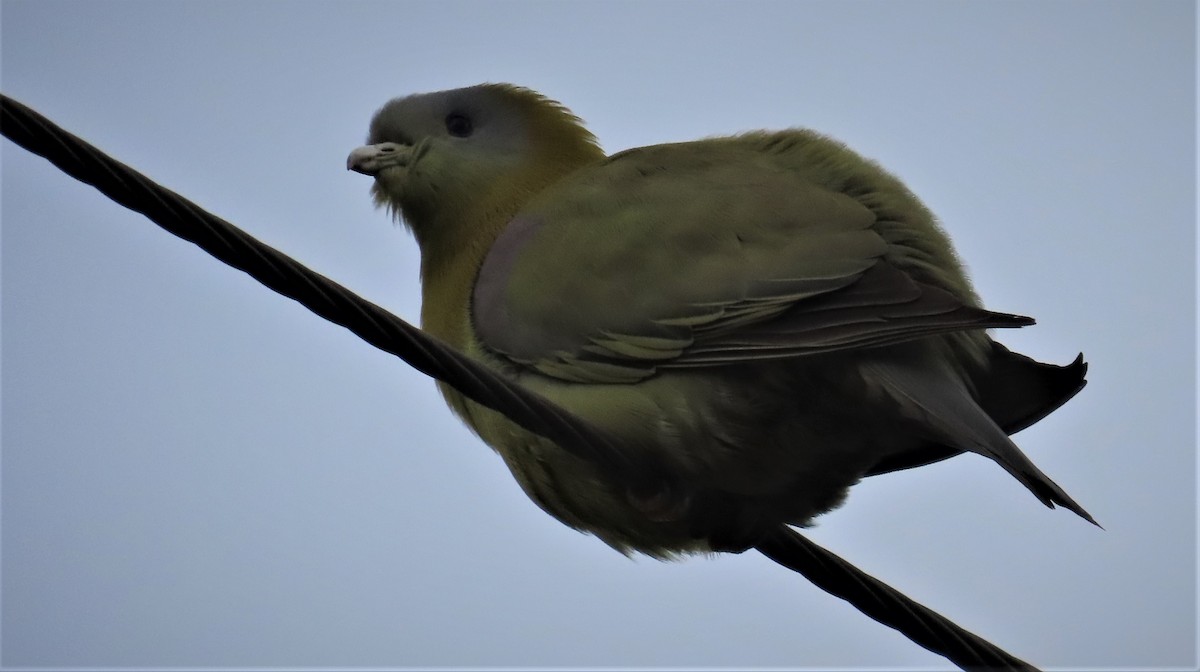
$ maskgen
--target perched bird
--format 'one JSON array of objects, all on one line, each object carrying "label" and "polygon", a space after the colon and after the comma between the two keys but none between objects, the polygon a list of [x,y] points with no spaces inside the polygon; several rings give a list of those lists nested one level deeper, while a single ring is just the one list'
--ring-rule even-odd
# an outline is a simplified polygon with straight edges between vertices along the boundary
[{"label": "perched bird", "polygon": [[1059,407],[1085,385],[1082,355],[1066,367],[1037,363],[992,341],[985,329],[1029,326],[1031,318],[983,310],[945,233],[927,208],[894,176],[835,141],[807,129],[752,133],[603,154],[594,136],[565,107],[531,90],[504,83],[392,99],[372,117],[367,144],[350,152],[347,167],[373,177],[374,201],[402,218],[420,244],[424,329],[647,455],[677,486],[659,491],[631,487],[637,475],[611,474],[441,384],[448,405],[503,458],[524,491],[545,511],[573,528],[590,532],[618,550],[667,557],[690,552],[741,551],[779,525],[802,525],[841,504],[849,488],[864,476],[917,466],[969,451],[993,459],[1049,507],[1062,506],[1095,523],[1089,514],[1027,458],[1008,437]]}]

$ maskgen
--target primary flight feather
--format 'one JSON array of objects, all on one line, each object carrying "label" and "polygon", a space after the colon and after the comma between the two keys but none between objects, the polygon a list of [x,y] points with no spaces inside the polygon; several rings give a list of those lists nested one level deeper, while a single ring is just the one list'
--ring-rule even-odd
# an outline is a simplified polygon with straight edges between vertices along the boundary
[{"label": "primary flight feather", "polygon": [[347,167],[374,177],[373,196],[407,223],[421,247],[424,329],[651,456],[680,488],[641,492],[560,447],[440,384],[451,408],[502,456],[525,492],[549,514],[622,550],[669,556],[684,552],[744,549],[779,524],[803,525],[842,502],[848,488],[863,476],[916,466],[967,451],[995,460],[1050,508],[1058,504],[1093,522],[1091,516],[1025,456],[1007,435],[1033,423],[1072,397],[1084,385],[1082,357],[1064,368],[1038,363],[995,344],[984,330],[1033,324],[1030,318],[983,310],[947,237],[928,210],[895,177],[833,140],[807,130],[765,132],[640,148],[605,157],[594,138],[566,108],[530,90],[500,83],[393,99],[373,116],[367,145],[352,151]]}]

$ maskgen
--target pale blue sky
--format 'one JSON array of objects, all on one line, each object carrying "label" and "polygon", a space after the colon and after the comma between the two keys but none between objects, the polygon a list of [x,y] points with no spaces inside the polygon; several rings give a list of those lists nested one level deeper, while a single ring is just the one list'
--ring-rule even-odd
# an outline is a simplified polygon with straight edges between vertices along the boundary
[{"label": "pale blue sky", "polygon": [[[416,244],[369,203],[367,178],[344,171],[345,154],[362,142],[371,113],[389,97],[497,80],[527,85],[565,103],[586,120],[608,150],[759,128],[809,126],[841,139],[902,177],[945,222],[989,308],[1035,316],[1039,325],[1000,336],[1008,346],[1043,360],[1066,363],[1082,350],[1091,362],[1090,385],[1066,407],[1016,438],[1026,452],[1108,528],[1100,532],[1065,511],[1047,511],[996,465],[974,456],[865,481],[810,536],[856,564],[1017,655],[1046,668],[1196,666],[1195,124],[1196,12],[1191,2],[366,3],[5,1],[0,6],[0,89],[136,168],[410,321],[418,315]],[[448,414],[428,379],[223,265],[5,141],[2,158],[2,665],[7,666],[605,666],[946,667],[941,660],[754,553],[673,563],[626,558],[550,519],[525,498],[497,458]]]}]

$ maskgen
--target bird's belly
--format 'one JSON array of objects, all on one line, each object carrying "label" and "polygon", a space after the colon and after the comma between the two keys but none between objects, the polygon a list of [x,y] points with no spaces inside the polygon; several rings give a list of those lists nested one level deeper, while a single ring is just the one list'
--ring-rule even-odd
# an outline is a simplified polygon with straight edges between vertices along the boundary
[{"label": "bird's belly", "polygon": [[702,375],[685,370],[666,373],[634,385],[577,385],[538,379],[522,380],[528,387],[622,439],[656,452],[654,456],[683,487],[683,493],[633,493],[627,485],[602,477],[596,468],[550,441],[517,426],[501,414],[465,400],[452,390],[444,390],[448,401],[470,426],[503,457],[521,487],[539,506],[565,524],[592,533],[623,552],[635,550],[659,557],[696,551],[733,550],[751,544],[757,531],[787,523],[801,525],[840,504],[848,489],[885,453],[898,448],[904,442],[890,426],[864,427],[862,408],[847,408],[845,395],[821,376],[792,366],[784,370],[767,365]]}]

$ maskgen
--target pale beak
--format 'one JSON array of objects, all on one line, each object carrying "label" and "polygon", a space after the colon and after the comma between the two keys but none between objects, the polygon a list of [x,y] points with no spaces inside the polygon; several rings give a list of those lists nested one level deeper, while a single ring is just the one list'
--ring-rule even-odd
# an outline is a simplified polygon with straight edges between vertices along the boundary
[{"label": "pale beak", "polygon": [[370,176],[376,176],[383,170],[390,167],[400,167],[407,166],[412,153],[413,146],[390,142],[385,142],[377,144],[362,146],[355,149],[350,153],[347,159],[347,169]]}]

